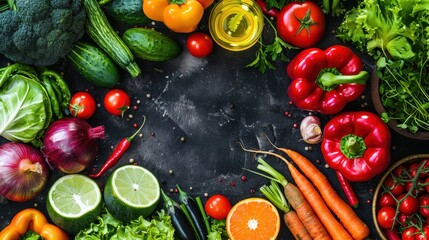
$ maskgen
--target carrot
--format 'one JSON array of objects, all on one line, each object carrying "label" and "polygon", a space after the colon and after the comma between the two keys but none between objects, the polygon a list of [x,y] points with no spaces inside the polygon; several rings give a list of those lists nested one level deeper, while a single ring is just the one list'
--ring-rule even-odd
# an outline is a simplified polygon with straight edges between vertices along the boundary
[{"label": "carrot", "polygon": [[[299,153],[290,149],[278,147],[271,142],[267,135],[265,136],[273,147],[287,154],[299,168],[310,180],[319,191],[323,199],[331,210],[338,218],[353,238],[358,240],[366,238],[369,234],[369,228],[359,217],[353,210],[350,205],[345,202],[338,194],[329,182],[325,175],[307,158]],[[287,164],[290,162],[283,158],[282,160]]]},{"label": "carrot", "polygon": [[[277,171],[261,158],[259,158],[257,168],[270,175],[268,176],[255,172],[253,172],[273,180],[270,187],[261,187],[261,192],[268,198],[280,209],[283,209],[286,213],[284,205],[288,203],[295,211],[300,221],[312,239],[321,240],[326,240],[331,239],[329,235],[312,208],[297,186],[287,181],[286,178]],[[276,182],[280,183],[283,187],[283,193],[277,189],[279,189]],[[301,232],[305,231],[298,228],[293,230]],[[279,199],[284,199],[283,201],[279,201]],[[296,233],[291,230],[292,234]]]},{"label": "carrot", "polygon": [[329,182],[325,175],[321,172],[312,164],[310,160],[297,152],[289,149],[281,148],[276,148],[286,153],[300,169],[310,180],[319,191],[324,200],[328,206],[337,217],[354,239],[364,239],[368,236],[370,232],[368,227],[359,217],[354,211],[351,206],[344,201],[337,193]]},{"label": "carrot", "polygon": [[241,146],[244,151],[275,156],[280,159],[286,163],[288,168],[295,183],[313,209],[320,221],[326,229],[330,236],[334,239],[342,240],[353,239],[350,235],[344,228],[337,220],[328,207],[320,195],[307,178],[298,171],[287,159],[280,155],[272,152],[260,150],[255,150],[247,149],[240,143]]},{"label": "carrot", "polygon": [[333,239],[344,240],[353,238],[350,235],[344,228],[331,212],[326,203],[308,179],[304,175],[300,173],[298,169],[289,162],[287,164],[292,177],[306,199],[310,204],[313,208],[320,220],[324,225],[326,229],[329,233]]},{"label": "carrot", "polygon": [[298,215],[297,212],[290,208],[290,206],[277,183],[273,179],[270,186],[263,185],[260,189],[260,191],[278,208],[284,212],[283,218],[287,227],[288,227],[290,231],[296,240],[311,240],[313,239],[305,227]]}]

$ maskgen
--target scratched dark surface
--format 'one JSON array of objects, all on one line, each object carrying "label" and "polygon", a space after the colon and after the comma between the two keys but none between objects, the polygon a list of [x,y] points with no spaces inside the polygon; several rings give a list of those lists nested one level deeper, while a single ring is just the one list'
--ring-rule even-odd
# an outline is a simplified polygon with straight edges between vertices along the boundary
[{"label": "scratched dark surface", "polygon": [[[290,104],[285,92],[290,81],[285,72],[286,62],[277,62],[277,70],[268,70],[264,75],[254,68],[245,68],[255,57],[256,46],[243,52],[230,52],[216,45],[211,56],[201,59],[192,57],[185,48],[186,34],[176,34],[168,30],[160,23],[147,25],[170,36],[181,43],[183,50],[179,57],[160,64],[137,59],[143,73],[135,79],[122,70],[122,81],[117,87],[126,90],[132,98],[132,104],[137,106],[137,110],[130,109],[123,118],[110,116],[103,108],[103,97],[108,89],[94,87],[71,68],[68,60],[63,60],[51,68],[63,71],[72,92],[88,90],[93,95],[99,105],[93,118],[87,121],[93,126],[104,125],[106,130],[106,138],[99,141],[99,154],[92,167],[82,173],[87,174],[94,168],[103,163],[119,140],[135,132],[134,123],[141,123],[143,114],[148,118],[141,137],[137,137],[129,150],[122,158],[117,166],[128,164],[130,159],[153,172],[162,184],[162,188],[167,192],[178,184],[192,195],[204,198],[204,194],[212,195],[218,193],[228,196],[233,203],[245,198],[257,196],[262,197],[258,190],[267,180],[247,172],[243,168],[256,170],[256,163],[254,155],[244,153],[236,142],[240,140],[249,148],[271,149],[262,134],[266,134],[278,145],[294,149],[309,157],[330,180],[341,196],[344,197],[332,170],[326,167],[318,145],[312,145],[310,150],[305,150],[309,145],[302,141],[298,128],[293,127],[310,113],[298,109]],[[4,228],[18,211],[34,206],[46,213],[45,206],[46,194],[51,184],[63,174],[56,171],[51,171],[48,184],[43,192],[36,198],[24,203],[9,202],[0,204],[0,229]],[[371,229],[370,239],[378,239],[371,216],[371,199],[379,177],[368,182],[352,184],[361,201],[356,211],[365,221]],[[392,163],[410,154],[428,153],[427,142],[403,138],[392,131]],[[325,37],[316,47],[324,48],[340,42],[332,33],[341,19],[327,16],[327,27]],[[369,85],[363,97],[348,105],[345,110],[364,110],[373,111]],[[281,171],[290,180],[286,166],[272,157],[267,157],[270,163]],[[197,30],[208,33],[207,20],[209,10]],[[279,239],[293,239],[283,224]],[[372,59],[362,55],[366,65],[366,70],[371,71]],[[263,33],[266,40],[272,37],[272,32],[267,25]],[[315,113],[322,120],[322,126],[332,117]],[[113,23],[119,33],[130,27]],[[111,170],[97,181],[102,187]],[[0,55],[0,67],[5,66],[8,61]],[[298,51],[287,51],[290,60]],[[284,116],[285,111],[290,113],[291,117]],[[247,177],[246,181],[240,180],[243,175]],[[5,143],[4,139],[0,138],[0,143]],[[178,194],[171,194],[175,199]]]}]

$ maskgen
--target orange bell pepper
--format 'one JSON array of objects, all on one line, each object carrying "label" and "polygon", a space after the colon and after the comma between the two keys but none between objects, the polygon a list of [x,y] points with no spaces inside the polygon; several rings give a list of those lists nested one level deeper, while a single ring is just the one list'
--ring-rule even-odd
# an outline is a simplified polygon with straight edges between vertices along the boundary
[{"label": "orange bell pepper", "polygon": [[69,236],[63,230],[56,226],[48,223],[46,218],[43,213],[36,209],[32,208],[28,208],[17,213],[14,217],[9,225],[0,232],[0,240],[18,240],[29,230],[31,230],[38,234],[45,240],[68,240]]},{"label": "orange bell pepper", "polygon": [[146,16],[152,20],[164,22],[165,25],[171,30],[175,32],[182,33],[188,33],[194,31],[197,27],[202,18],[204,13],[204,9],[211,5],[214,0],[145,0],[143,2],[143,11]]}]

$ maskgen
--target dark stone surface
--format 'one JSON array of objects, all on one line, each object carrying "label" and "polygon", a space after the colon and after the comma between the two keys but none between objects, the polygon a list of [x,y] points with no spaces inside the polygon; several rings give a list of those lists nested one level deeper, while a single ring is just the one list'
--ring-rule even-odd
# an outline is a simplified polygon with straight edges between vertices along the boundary
[{"label": "dark stone surface", "polygon": [[[147,117],[147,123],[143,130],[143,137],[137,137],[129,150],[122,158],[117,166],[128,164],[130,159],[153,172],[162,184],[162,188],[167,192],[178,184],[194,197],[221,193],[229,197],[233,203],[248,197],[262,196],[257,189],[268,181],[243,169],[256,169],[256,162],[253,154],[245,154],[236,141],[241,140],[248,148],[272,149],[262,135],[267,134],[277,145],[287,147],[300,152],[311,159],[330,180],[341,196],[344,196],[332,170],[326,167],[318,145],[313,145],[310,150],[305,150],[309,145],[302,141],[298,128],[294,128],[308,112],[302,111],[291,105],[285,91],[290,81],[285,72],[286,62],[277,62],[277,71],[268,70],[265,74],[259,73],[257,69],[244,67],[255,58],[256,47],[242,52],[231,52],[215,46],[213,54],[203,59],[192,57],[185,48],[186,35],[173,33],[165,29],[162,24],[156,23],[153,27],[179,41],[184,48],[182,54],[172,60],[162,63],[156,63],[138,60],[143,73],[135,79],[122,70],[121,82],[118,87],[128,92],[132,99],[132,104],[137,106],[137,110],[129,109],[123,118],[111,116],[103,109],[103,97],[107,89],[93,87],[75,71],[66,59],[51,68],[62,70],[72,92],[88,90],[93,95],[99,105],[93,118],[88,121],[92,126],[104,125],[106,129],[106,138],[99,141],[99,155],[93,166],[99,167],[112,151],[113,147],[123,138],[132,134],[135,130],[133,123],[141,123],[143,114]],[[18,211],[35,206],[45,212],[46,194],[51,184],[62,174],[56,171],[51,171],[49,182],[44,191],[35,199],[25,203],[10,203],[0,204],[0,229],[4,228]],[[352,184],[360,199],[360,204],[356,211],[371,228],[371,239],[378,239],[371,216],[371,202],[379,177],[368,182]],[[392,131],[392,163],[410,154],[427,153],[427,142],[402,138]],[[317,46],[323,48],[340,42],[332,33],[340,19],[327,17],[328,25],[325,37]],[[363,98],[348,104],[345,110],[363,110],[374,111],[368,86]],[[272,157],[266,157],[270,163],[291,179],[285,165]],[[282,231],[279,239],[291,239],[290,234],[282,222]],[[200,26],[199,31],[208,32],[207,16]],[[363,55],[367,70],[371,71],[372,60]],[[272,37],[272,31],[267,26],[263,34],[267,40]],[[323,126],[331,117],[315,113],[321,120]],[[105,176],[97,180],[103,186],[111,170]],[[296,54],[297,50],[287,52],[289,59]],[[0,58],[0,66],[4,67],[7,62],[4,58]],[[115,25],[119,32],[128,27]],[[285,110],[290,113],[290,118],[284,115]],[[243,175],[248,177],[246,181],[240,180]],[[81,173],[88,174],[92,168]],[[178,194],[171,194],[175,199]]]}]

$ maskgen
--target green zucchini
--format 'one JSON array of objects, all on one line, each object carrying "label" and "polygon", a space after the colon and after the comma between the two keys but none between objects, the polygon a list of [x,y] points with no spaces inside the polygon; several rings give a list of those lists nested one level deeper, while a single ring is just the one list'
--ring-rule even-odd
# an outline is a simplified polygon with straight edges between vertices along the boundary
[{"label": "green zucchini", "polygon": [[144,13],[142,9],[142,0],[114,0],[102,6],[104,11],[106,15],[116,21],[129,24],[145,24],[151,22],[151,20]]},{"label": "green zucchini", "polygon": [[84,5],[86,12],[87,20],[85,24],[86,32],[98,45],[101,48],[111,57],[113,61],[119,65],[120,67],[125,69],[134,77],[138,76],[141,72],[140,68],[134,60],[134,57],[131,51],[114,30],[108,21],[108,20],[97,0],[84,0]]},{"label": "green zucchini", "polygon": [[83,77],[94,85],[100,87],[111,88],[118,84],[120,80],[119,71],[115,64],[106,53],[99,48],[95,46],[88,43],[77,42],[70,52],[67,56],[75,68]]},{"label": "green zucchini", "polygon": [[157,31],[146,28],[130,28],[124,32],[122,38],[125,43],[137,57],[147,60],[152,61],[165,61],[173,58],[180,54],[181,50],[180,44],[176,41],[162,33]]}]

